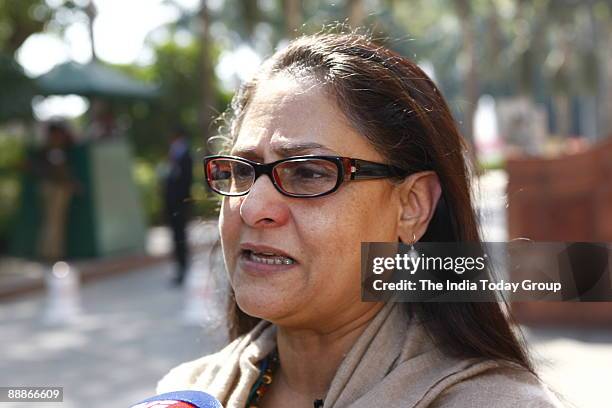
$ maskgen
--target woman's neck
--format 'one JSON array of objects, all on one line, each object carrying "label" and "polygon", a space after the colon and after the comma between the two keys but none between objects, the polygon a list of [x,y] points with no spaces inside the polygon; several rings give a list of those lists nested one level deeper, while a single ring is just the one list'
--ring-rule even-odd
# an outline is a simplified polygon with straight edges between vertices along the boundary
[{"label": "woman's neck", "polygon": [[338,315],[322,329],[302,329],[290,328],[279,326],[277,333],[277,341],[280,360],[280,366],[275,383],[289,388],[293,394],[314,399],[323,399],[341,362],[370,322],[382,307],[383,303],[362,303],[359,309]]}]

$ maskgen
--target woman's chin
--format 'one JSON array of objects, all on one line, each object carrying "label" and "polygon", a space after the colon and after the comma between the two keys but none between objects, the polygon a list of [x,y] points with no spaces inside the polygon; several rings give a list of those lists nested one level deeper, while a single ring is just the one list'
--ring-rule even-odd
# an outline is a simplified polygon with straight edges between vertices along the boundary
[{"label": "woman's chin", "polygon": [[[237,290],[235,293],[235,298],[238,305],[242,311],[251,316],[274,322],[277,318],[290,314],[292,309],[296,309],[298,306],[287,301],[288,297],[270,294],[262,291],[255,291],[249,290],[243,291]],[[293,299],[297,299],[295,296]]]}]

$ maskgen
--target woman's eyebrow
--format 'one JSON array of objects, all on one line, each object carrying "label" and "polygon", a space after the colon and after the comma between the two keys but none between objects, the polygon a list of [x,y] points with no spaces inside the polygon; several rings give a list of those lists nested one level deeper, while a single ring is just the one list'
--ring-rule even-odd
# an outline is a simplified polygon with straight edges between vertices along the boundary
[{"label": "woman's eyebrow", "polygon": [[[272,145],[272,151],[280,157],[284,158],[294,156],[311,154],[313,150],[322,150],[329,154],[338,155],[336,152],[324,145],[313,142],[305,142],[299,143],[281,143]],[[256,147],[239,147],[233,150],[231,154],[255,160],[261,160],[262,158]]]},{"label": "woman's eyebrow", "polygon": [[318,143],[312,142],[306,142],[302,143],[298,142],[299,143],[285,143],[274,146],[273,144],[272,149],[278,156],[283,157],[289,157],[299,155],[310,154],[314,150],[322,150],[332,154],[337,154],[336,152],[324,145]]}]

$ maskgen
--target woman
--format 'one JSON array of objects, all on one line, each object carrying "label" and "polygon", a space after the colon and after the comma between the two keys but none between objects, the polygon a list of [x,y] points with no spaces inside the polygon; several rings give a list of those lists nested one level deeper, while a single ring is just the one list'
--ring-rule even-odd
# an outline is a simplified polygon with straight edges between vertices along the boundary
[{"label": "woman", "polygon": [[66,257],[66,245],[70,206],[73,196],[79,192],[80,185],[71,163],[70,157],[74,149],[75,141],[72,133],[67,124],[59,121],[53,121],[47,125],[45,145],[30,165],[32,173],[40,179],[41,206],[44,214],[38,242],[40,260],[52,264]]},{"label": "woman", "polygon": [[253,80],[244,85],[233,101],[232,143],[230,155],[209,157],[204,162],[209,187],[224,195],[220,218],[220,232],[224,258],[234,296],[230,316],[233,342],[220,352],[182,365],[172,370],[159,384],[158,392],[190,388],[200,389],[216,396],[226,407],[394,407],[555,406],[554,399],[538,381],[522,345],[518,342],[502,309],[495,303],[434,304],[368,303],[360,301],[360,242],[479,241],[478,229],[471,201],[462,141],[445,101],[432,81],[414,63],[356,34],[324,34],[300,38],[270,58]]}]

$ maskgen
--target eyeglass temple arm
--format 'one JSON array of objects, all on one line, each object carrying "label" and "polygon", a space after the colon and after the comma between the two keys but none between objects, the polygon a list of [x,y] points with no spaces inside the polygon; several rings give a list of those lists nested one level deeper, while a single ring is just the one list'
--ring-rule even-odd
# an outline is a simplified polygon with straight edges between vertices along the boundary
[{"label": "eyeglass temple arm", "polygon": [[350,180],[363,180],[399,176],[403,176],[407,173],[405,171],[396,167],[357,159],[352,159],[350,165]]}]

